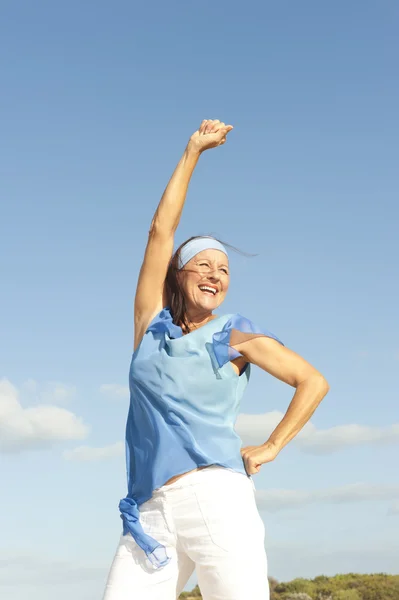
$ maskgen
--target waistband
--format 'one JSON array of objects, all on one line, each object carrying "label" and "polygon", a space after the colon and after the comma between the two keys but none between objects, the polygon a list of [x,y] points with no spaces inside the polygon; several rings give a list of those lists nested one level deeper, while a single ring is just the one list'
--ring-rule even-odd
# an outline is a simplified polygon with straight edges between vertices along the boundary
[{"label": "waistband", "polygon": [[168,492],[177,489],[181,489],[195,485],[206,479],[215,477],[218,478],[228,473],[235,476],[242,477],[251,481],[254,488],[252,477],[229,468],[218,465],[211,465],[183,475],[171,484],[166,484],[158,488],[153,491],[153,497],[160,495],[164,495]]}]

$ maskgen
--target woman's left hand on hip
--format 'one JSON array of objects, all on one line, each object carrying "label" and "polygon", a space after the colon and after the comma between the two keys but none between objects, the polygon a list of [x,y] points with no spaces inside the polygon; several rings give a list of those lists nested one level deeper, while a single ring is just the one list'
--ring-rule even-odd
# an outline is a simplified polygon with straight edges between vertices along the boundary
[{"label": "woman's left hand on hip", "polygon": [[259,446],[248,446],[241,448],[241,453],[246,471],[250,475],[258,473],[263,463],[264,464],[273,461],[276,457],[278,453],[277,448],[271,443],[267,443]]}]

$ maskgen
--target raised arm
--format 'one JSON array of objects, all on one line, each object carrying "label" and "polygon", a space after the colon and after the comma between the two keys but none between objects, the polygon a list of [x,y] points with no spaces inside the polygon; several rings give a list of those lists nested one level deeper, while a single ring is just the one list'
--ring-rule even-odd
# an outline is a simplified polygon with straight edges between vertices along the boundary
[{"label": "raised arm", "polygon": [[222,145],[226,142],[226,136],[233,127],[216,120],[204,120],[198,130],[192,135],[186,148],[165,190],[152,220],[143,262],[141,268],[137,284],[134,307],[134,349],[138,346],[150,322],[165,304],[165,282],[168,266],[173,253],[174,235],[180,221],[190,180],[200,156],[204,150]]}]

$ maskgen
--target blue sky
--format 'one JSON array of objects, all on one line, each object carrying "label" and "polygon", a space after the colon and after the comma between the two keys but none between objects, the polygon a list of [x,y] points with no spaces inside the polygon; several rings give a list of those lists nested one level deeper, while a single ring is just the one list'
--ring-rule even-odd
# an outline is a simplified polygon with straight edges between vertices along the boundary
[{"label": "blue sky", "polygon": [[[134,290],[152,214],[189,136],[204,118],[218,118],[235,126],[225,147],[205,153],[194,176],[176,242],[195,234],[212,233],[256,257],[231,255],[232,287],[220,312],[239,312],[269,329],[324,373],[332,389],[306,431],[257,476],[258,501],[266,526],[270,573],[279,579],[342,572],[397,572],[399,517],[397,372],[399,367],[397,262],[399,257],[397,156],[399,88],[396,75],[398,6],[394,1],[315,2],[225,2],[133,4],[125,1],[49,2],[2,2],[0,28],[2,88],[0,107],[2,116],[0,249],[2,293],[0,297],[0,474],[3,484],[0,506],[0,591],[17,599],[57,600],[93,600],[99,598],[120,531],[117,503],[125,493],[125,469],[121,449],[128,401],[126,387],[132,344],[132,311]],[[244,439],[259,441],[290,403],[292,389],[256,370],[243,402],[239,427]]]}]

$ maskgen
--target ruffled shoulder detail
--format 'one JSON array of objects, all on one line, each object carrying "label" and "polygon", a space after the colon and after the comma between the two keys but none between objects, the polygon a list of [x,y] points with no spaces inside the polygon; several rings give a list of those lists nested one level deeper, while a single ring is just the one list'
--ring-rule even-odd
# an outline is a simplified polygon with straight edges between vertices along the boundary
[{"label": "ruffled shoulder detail", "polygon": [[155,316],[153,320],[148,327],[147,332],[160,333],[168,333],[168,336],[172,339],[182,337],[183,333],[181,327],[173,323],[172,315],[169,308],[165,307],[159,314]]},{"label": "ruffled shoulder detail", "polygon": [[256,337],[269,337],[284,345],[278,337],[269,331],[258,326],[250,320],[237,313],[230,316],[221,330],[213,334],[213,349],[219,368],[228,362],[242,356],[233,346]]}]

